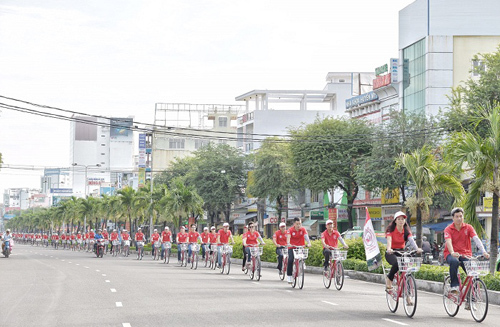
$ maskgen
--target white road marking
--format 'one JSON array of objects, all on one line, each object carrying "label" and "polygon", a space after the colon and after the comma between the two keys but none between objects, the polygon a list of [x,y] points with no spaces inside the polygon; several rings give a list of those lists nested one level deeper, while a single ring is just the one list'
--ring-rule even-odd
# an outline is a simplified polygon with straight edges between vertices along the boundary
[{"label": "white road marking", "polygon": [[232,276],[228,276],[228,278],[232,279],[236,278]]},{"label": "white road marking", "polygon": [[76,265],[78,266],[80,264],[77,263]]},{"label": "white road marking", "polygon": [[68,262],[70,264],[73,262]]},{"label": "white road marking", "polygon": [[129,323],[122,323],[122,327],[131,327],[131,324]]},{"label": "white road marking", "polygon": [[100,272],[100,270],[96,270],[96,272]]},{"label": "white road marking", "polygon": [[88,269],[90,267],[85,266],[83,267]]},{"label": "white road marking", "polygon": [[49,257],[53,258],[53,256],[51,256]]},{"label": "white road marking", "polygon": [[123,306],[122,302],[116,302],[116,307],[123,307]]},{"label": "white road marking", "polygon": [[391,319],[385,318],[383,318],[383,320],[394,323],[401,325],[407,326],[408,324],[397,321]]},{"label": "white road marking", "polygon": [[110,289],[112,293],[113,291],[113,293],[117,292],[116,289],[112,289],[114,288]]},{"label": "white road marking", "polygon": [[288,292],[292,293],[294,292],[290,290],[286,290],[286,292]]},{"label": "white road marking", "polygon": [[107,274],[103,274],[101,275],[105,277],[106,275]]},{"label": "white road marking", "polygon": [[255,282],[251,282],[257,285],[259,285],[261,283]]},{"label": "white road marking", "polygon": [[61,261],[66,261],[63,259],[61,259]]},{"label": "white road marking", "polygon": [[105,280],[106,283],[110,283],[110,280]]},{"label": "white road marking", "polygon": [[335,306],[339,305],[338,304],[326,301],[321,301],[324,303],[329,304]]}]

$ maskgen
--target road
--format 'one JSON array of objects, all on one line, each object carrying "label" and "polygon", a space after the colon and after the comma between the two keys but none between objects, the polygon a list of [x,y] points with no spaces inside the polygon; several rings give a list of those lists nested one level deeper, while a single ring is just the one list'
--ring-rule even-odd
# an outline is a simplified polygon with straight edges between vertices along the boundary
[{"label": "road", "polygon": [[[175,258],[169,265],[152,261],[149,256],[138,262],[133,258],[112,257],[96,258],[91,254],[41,248],[17,244],[13,254],[9,259],[0,258],[0,326],[187,326],[290,326],[325,326],[333,324],[337,326],[469,326],[474,323],[472,316],[462,308],[456,317],[451,318],[445,313],[440,295],[423,292],[418,292],[418,307],[413,319],[406,318],[402,305],[394,315],[387,309],[383,285],[346,279],[343,290],[325,289],[320,275],[306,274],[304,290],[293,289],[285,282],[279,280],[277,271],[264,268],[261,281],[253,282],[234,265],[229,275],[222,275],[216,271],[201,267],[196,270],[177,266]],[[500,319],[500,307],[490,304],[488,315],[482,326],[497,326]]]}]

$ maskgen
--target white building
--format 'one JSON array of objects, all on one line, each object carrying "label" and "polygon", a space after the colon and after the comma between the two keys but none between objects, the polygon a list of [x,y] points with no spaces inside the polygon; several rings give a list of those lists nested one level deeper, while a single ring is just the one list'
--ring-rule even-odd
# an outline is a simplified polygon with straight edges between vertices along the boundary
[{"label": "white building", "polygon": [[70,162],[72,166],[73,180],[73,194],[82,197],[86,195],[97,195],[103,192],[108,193],[113,190],[121,188],[123,183],[134,172],[134,143],[132,127],[133,123],[133,117],[111,119],[88,117],[74,117],[77,121],[71,121],[70,138]]},{"label": "white building", "polygon": [[478,53],[486,53],[495,51],[500,42],[500,0],[483,0],[479,1],[461,0],[417,0],[399,12],[399,37],[400,63],[403,73],[400,77],[400,105],[402,109],[414,112],[424,112],[429,115],[437,115],[440,109],[445,109],[449,102],[446,95],[450,95],[451,88],[457,86],[471,76],[470,71],[474,65],[481,64],[472,60],[474,55]]},{"label": "white building", "polygon": [[20,188],[12,188],[8,189],[5,189],[3,199],[5,214],[12,211],[23,210],[30,208],[30,200],[34,194],[38,194],[40,193],[38,189]]}]

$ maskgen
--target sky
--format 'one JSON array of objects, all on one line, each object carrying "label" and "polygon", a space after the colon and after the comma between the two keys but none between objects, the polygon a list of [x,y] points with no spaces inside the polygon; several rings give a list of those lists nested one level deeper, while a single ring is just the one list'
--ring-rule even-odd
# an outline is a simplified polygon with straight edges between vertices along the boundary
[{"label": "sky", "polygon": [[[219,104],[237,104],[235,97],[255,89],[324,89],[327,72],[359,72],[372,71],[398,55],[398,12],[415,0],[353,0],[347,1],[241,0],[184,0],[180,1],[160,0],[1,0],[0,5],[0,96],[96,115],[119,117],[134,116],[137,122],[153,123],[155,102]],[[0,194],[7,188],[21,187],[40,188],[41,171],[28,167],[70,167],[69,122],[27,114],[0,108],[0,151],[5,166],[29,166],[25,169],[0,168]],[[0,98],[0,104],[17,104],[10,100]]]}]

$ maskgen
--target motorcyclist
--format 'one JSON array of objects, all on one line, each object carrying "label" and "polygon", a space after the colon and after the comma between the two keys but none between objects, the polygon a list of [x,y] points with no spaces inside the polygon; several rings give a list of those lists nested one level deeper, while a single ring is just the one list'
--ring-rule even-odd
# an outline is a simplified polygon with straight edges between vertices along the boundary
[{"label": "motorcyclist", "polygon": [[3,242],[2,245],[2,252],[4,251],[5,243],[8,242],[9,242],[9,246],[12,247],[12,245],[10,244],[12,240],[12,236],[10,232],[10,229],[7,229],[5,233],[3,234],[1,238]]},{"label": "motorcyclist", "polygon": [[430,256],[432,252],[432,249],[429,241],[427,241],[427,237],[423,235],[422,240],[422,247],[421,247],[423,251],[424,261],[427,261],[424,263],[431,263]]},{"label": "motorcyclist", "polygon": [[97,245],[97,241],[100,239],[103,239],[102,230],[100,229],[98,229],[97,232],[94,237],[95,241],[94,246],[94,252],[96,252]]}]

